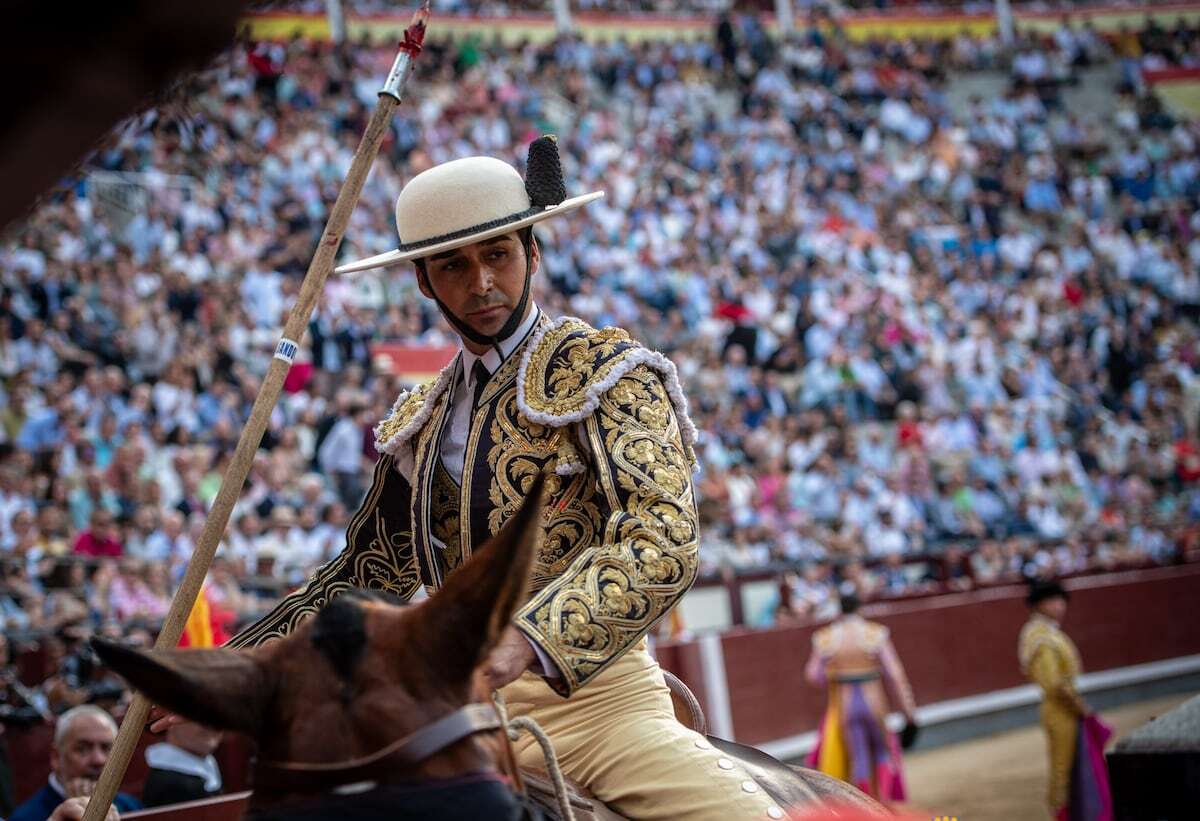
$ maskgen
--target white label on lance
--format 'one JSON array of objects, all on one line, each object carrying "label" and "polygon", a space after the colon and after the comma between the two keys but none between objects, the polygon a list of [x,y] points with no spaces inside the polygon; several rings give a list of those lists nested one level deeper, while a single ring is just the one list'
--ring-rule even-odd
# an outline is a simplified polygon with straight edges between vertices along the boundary
[{"label": "white label on lance", "polygon": [[290,365],[294,362],[298,347],[297,343],[286,338],[280,338],[274,354],[274,358],[282,360]]}]

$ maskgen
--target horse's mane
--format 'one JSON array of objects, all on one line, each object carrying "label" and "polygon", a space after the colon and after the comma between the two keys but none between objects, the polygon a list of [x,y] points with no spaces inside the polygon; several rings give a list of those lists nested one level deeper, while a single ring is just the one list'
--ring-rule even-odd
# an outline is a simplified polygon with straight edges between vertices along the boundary
[{"label": "horse's mane", "polygon": [[310,639],[315,648],[328,660],[340,678],[345,682],[351,681],[354,671],[368,648],[368,639],[365,627],[365,616],[361,603],[366,602],[379,602],[391,605],[403,606],[404,602],[397,597],[384,591],[355,589],[335,598],[319,612],[313,621],[313,628]]},{"label": "horse's mane", "polygon": [[352,680],[354,671],[367,649],[367,636],[365,628],[365,615],[356,596],[347,594],[336,598],[321,610],[314,619],[310,640],[314,646],[329,662],[343,683]]}]

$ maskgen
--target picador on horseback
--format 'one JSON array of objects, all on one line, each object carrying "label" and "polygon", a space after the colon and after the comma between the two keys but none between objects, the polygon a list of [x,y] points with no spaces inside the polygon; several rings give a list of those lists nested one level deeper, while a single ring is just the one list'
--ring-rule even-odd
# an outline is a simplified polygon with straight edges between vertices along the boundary
[{"label": "picador on horseback", "polygon": [[[783,819],[783,805],[817,804],[830,796],[856,802],[858,797],[815,772],[802,777],[762,753],[707,736],[678,722],[664,673],[647,650],[646,632],[677,604],[697,576],[699,533],[692,481],[694,432],[673,363],[614,328],[595,329],[579,319],[546,317],[529,295],[542,258],[531,226],[602,197],[599,191],[567,199],[556,142],[542,137],[530,146],[526,180],[505,161],[479,156],[443,163],[412,178],[396,201],[399,249],[338,268],[341,274],[412,261],[421,292],[435,303],[462,340],[461,350],[433,383],[403,394],[375,431],[379,458],[367,497],[347,529],[346,548],[305,585],[220,650],[158,653],[153,661],[112,646],[99,648],[105,659],[164,707],[255,736],[259,743],[253,808],[259,817],[327,817],[348,785],[377,784],[390,765],[410,772],[383,792],[358,790],[355,801],[406,808],[407,817],[475,817],[462,804],[473,791],[484,804],[497,800],[487,782],[461,782],[479,760],[440,770],[424,765],[464,738],[495,728],[475,691],[499,690],[510,720],[534,719],[551,741],[562,773],[620,816],[637,819]],[[414,792],[394,797],[415,775],[433,776],[457,789],[456,815],[421,809]],[[520,770],[546,771],[544,751],[534,736],[523,736],[512,751]],[[423,586],[432,599],[407,611],[344,593],[366,588],[409,600]],[[361,728],[327,727],[318,732],[296,717],[324,698],[322,713]],[[270,813],[307,793],[318,803],[277,815]],[[411,728],[411,715],[441,712]],[[594,817],[614,817],[597,803]]]},{"label": "picador on horseback", "polygon": [[[367,498],[348,528],[346,549],[309,583],[231,643],[246,647],[284,634],[339,592],[354,587],[381,588],[407,599],[423,584],[432,594],[518,508],[537,473],[550,472],[543,537],[534,559],[532,596],[519,610],[485,668],[491,687],[500,688],[511,716],[532,715],[551,737],[565,773],[625,815],[636,818],[766,818],[777,809],[744,771],[675,720],[662,673],[646,649],[645,634],[686,593],[697,573],[698,524],[691,480],[693,430],[674,367],[663,355],[645,349],[619,328],[594,329],[578,319],[546,317],[531,298],[531,280],[539,271],[541,256],[532,225],[568,213],[601,196],[599,191],[567,199],[556,143],[545,137],[530,145],[526,180],[509,164],[484,156],[443,163],[412,178],[395,204],[401,247],[393,252],[344,266],[339,274],[412,260],[422,294],[434,300],[463,343],[460,352],[433,383],[402,395],[375,433],[379,459]],[[516,749],[522,766],[540,766],[543,754],[528,736]]]}]

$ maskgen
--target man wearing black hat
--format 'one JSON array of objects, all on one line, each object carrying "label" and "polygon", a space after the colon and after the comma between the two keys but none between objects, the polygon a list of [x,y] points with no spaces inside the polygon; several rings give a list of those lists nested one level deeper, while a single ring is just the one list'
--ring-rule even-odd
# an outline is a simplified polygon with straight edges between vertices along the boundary
[{"label": "man wearing black hat", "polygon": [[1054,581],[1034,581],[1026,600],[1033,612],[1021,631],[1018,646],[1018,654],[1022,672],[1042,689],[1043,697],[1040,713],[1041,722],[1047,736],[1049,759],[1049,779],[1048,802],[1053,815],[1067,804],[1072,765],[1074,760],[1080,718],[1091,713],[1075,688],[1075,680],[1082,668],[1077,648],[1060,626],[1067,609],[1068,595],[1061,585]]}]

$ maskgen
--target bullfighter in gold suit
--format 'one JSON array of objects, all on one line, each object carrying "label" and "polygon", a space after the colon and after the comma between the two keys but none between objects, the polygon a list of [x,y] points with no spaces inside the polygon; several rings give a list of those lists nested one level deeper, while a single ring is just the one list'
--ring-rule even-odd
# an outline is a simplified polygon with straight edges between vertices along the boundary
[{"label": "bullfighter in gold suit", "polygon": [[819,732],[818,743],[806,762],[809,766],[853,784],[861,790],[885,802],[906,800],[902,774],[900,745],[886,726],[889,701],[903,712],[909,726],[914,726],[915,700],[905,671],[885,626],[858,616],[859,599],[855,593],[841,596],[842,617],[813,633],[811,656],[806,666],[806,676],[813,685],[828,687],[828,704]]},{"label": "bullfighter in gold suit", "polygon": [[[596,199],[598,193],[567,199],[554,140],[545,137],[531,144],[526,180],[502,160],[478,157],[444,163],[412,178],[396,202],[400,249],[338,269],[347,272],[412,260],[422,293],[433,299],[464,342],[461,351],[434,382],[400,396],[389,417],[376,427],[378,460],[370,493],[348,527],[346,548],[307,584],[230,644],[246,647],[283,635],[337,594],[356,586],[385,590],[407,599],[423,585],[431,595],[518,508],[534,475],[551,474],[542,542],[535,560],[532,593],[485,667],[488,680],[503,693],[510,714],[534,716],[553,740],[564,772],[625,816],[649,819],[783,818],[783,814],[740,767],[722,756],[702,737],[676,722],[661,670],[647,651],[644,635],[687,591],[697,574],[698,524],[692,482],[694,432],[673,364],[615,328],[595,329],[577,318],[550,319],[530,300],[530,277],[538,271],[541,254],[528,226]],[[541,752],[529,738],[517,749],[522,765],[541,766]]]},{"label": "bullfighter in gold suit", "polygon": [[1067,605],[1067,593],[1057,582],[1034,582],[1027,600],[1033,612],[1021,630],[1018,645],[1018,655],[1022,672],[1041,689],[1043,696],[1040,712],[1041,722],[1047,737],[1049,764],[1048,803],[1052,814],[1057,814],[1068,802],[1072,767],[1075,757],[1080,717],[1090,714],[1089,709],[1076,690],[1075,680],[1081,671],[1081,660],[1076,646],[1060,627]]}]

